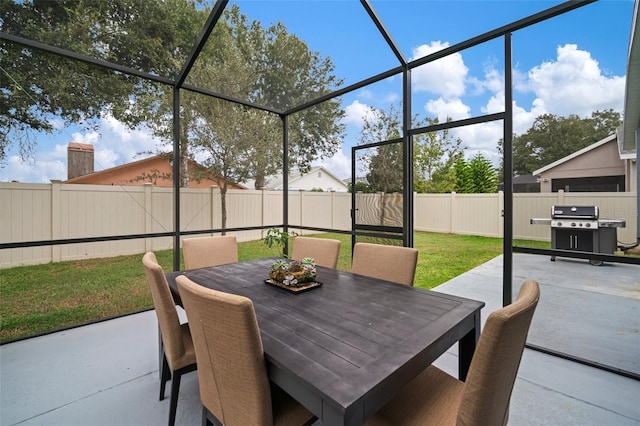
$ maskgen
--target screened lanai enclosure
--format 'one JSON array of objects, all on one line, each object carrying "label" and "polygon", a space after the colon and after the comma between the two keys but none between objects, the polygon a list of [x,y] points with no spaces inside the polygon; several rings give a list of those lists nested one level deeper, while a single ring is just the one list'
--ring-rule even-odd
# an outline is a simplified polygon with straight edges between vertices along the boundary
[{"label": "screened lanai enclosure", "polygon": [[[520,86],[526,54],[540,49],[542,62],[559,49],[571,49],[571,37],[553,41],[543,35],[583,18],[586,8],[607,8],[600,1],[526,2],[527,14],[519,16],[508,2],[482,2],[483,13],[472,26],[450,33],[460,14],[472,13],[456,2],[320,1],[135,1],[57,2],[4,2],[0,30],[3,90],[2,149],[17,145],[28,158],[42,137],[56,137],[61,150],[71,141],[101,169],[115,170],[108,135],[124,135],[132,151],[169,158],[170,170],[150,169],[128,180],[100,187],[53,181],[41,196],[37,184],[3,183],[4,194],[12,193],[13,217],[6,208],[3,212],[2,265],[39,263],[82,258],[89,252],[98,257],[173,248],[173,270],[180,270],[182,238],[196,235],[235,234],[241,240],[260,239],[270,227],[307,234],[330,232],[350,235],[352,244],[365,240],[413,247],[416,230],[502,237],[502,302],[509,305],[514,297],[514,269],[526,253],[546,265],[581,264],[574,280],[589,288],[593,260],[614,275],[624,266],[638,267],[638,258],[583,250],[516,246],[513,239],[550,241],[552,229],[530,224],[531,217],[550,218],[551,205],[600,205],[601,216],[625,221],[613,245],[627,247],[638,243],[637,164],[629,159],[632,183],[614,200],[609,193],[513,194],[513,137],[522,131],[513,111],[533,100]],[[607,349],[595,351],[572,339],[585,330],[572,319],[543,328],[529,338],[529,347],[640,379],[640,361],[625,349],[638,343],[637,297],[620,305],[613,290],[602,289],[587,304],[593,317],[605,316],[615,330],[605,338]],[[503,174],[498,177],[505,189],[492,200],[471,197],[453,213],[450,202],[461,199],[452,191],[429,187],[440,168],[424,158],[453,159],[454,151],[470,158],[479,153],[488,155]],[[638,62],[636,21],[599,26],[585,20],[583,31],[603,39],[612,26],[631,28],[631,45],[620,48],[628,58],[625,112],[619,145],[629,156],[637,152],[638,102]],[[351,192],[301,192],[290,183],[293,171],[306,172],[321,162],[342,162]],[[554,287],[540,302],[550,306],[579,295],[579,290]],[[638,276],[620,275],[624,292],[638,292]],[[450,225],[439,228],[431,222],[446,210]],[[264,189],[273,175],[282,175],[279,190]],[[476,87],[466,89],[443,77],[460,72],[458,83]],[[490,232],[475,227],[479,220],[492,223]],[[35,213],[59,206],[46,220]],[[16,223],[18,198],[27,205]],[[418,198],[429,188],[441,198]],[[376,184],[375,190],[360,190],[359,183]],[[100,155],[89,147],[92,142],[105,148]],[[436,104],[447,104],[446,114],[435,111]],[[155,185],[163,179],[172,181],[168,188]],[[470,139],[482,142],[474,147],[466,146]],[[280,20],[284,7],[288,21]],[[100,139],[96,129],[108,132]]]}]

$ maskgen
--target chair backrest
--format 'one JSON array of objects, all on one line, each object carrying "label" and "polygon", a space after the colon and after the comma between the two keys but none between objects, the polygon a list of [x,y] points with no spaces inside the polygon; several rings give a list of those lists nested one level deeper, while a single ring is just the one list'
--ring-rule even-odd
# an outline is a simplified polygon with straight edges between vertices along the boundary
[{"label": "chair backrest", "polygon": [[413,285],[418,255],[418,250],[413,248],[366,243],[355,243],[352,264],[352,272],[357,274],[364,275],[406,285]]},{"label": "chair backrest", "polygon": [[528,280],[523,283],[515,302],[490,314],[486,321],[469,369],[464,388],[458,416],[458,425],[507,425],[509,403],[530,325],[540,294],[539,286],[536,281]]},{"label": "chair backrest", "polygon": [[185,269],[193,269],[238,262],[238,256],[236,236],[212,236],[210,237],[203,237],[184,239],[182,243]]},{"label": "chair backrest", "polygon": [[317,265],[335,269],[337,265],[338,261],[341,243],[340,240],[319,238],[301,237],[296,237],[294,241],[292,254],[291,258],[298,261],[308,257],[314,258]]},{"label": "chair backrest", "polygon": [[203,287],[184,276],[179,276],[176,280],[189,322],[196,354],[200,392],[203,405],[224,425],[270,425],[273,421],[270,388],[266,367],[261,337],[252,302],[246,297],[225,293]]},{"label": "chair backrest", "polygon": [[162,268],[158,263],[154,252],[147,252],[143,257],[142,263],[144,267],[147,280],[151,293],[162,337],[166,357],[170,367],[174,369],[177,361],[185,355],[185,347],[183,342],[180,321],[176,310],[175,303]]}]

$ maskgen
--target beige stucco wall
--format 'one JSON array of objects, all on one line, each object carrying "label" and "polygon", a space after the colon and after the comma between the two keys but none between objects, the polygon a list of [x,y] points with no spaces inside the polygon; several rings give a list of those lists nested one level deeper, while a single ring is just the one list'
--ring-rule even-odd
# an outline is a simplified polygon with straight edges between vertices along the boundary
[{"label": "beige stucco wall", "polygon": [[[625,162],[620,158],[615,140],[600,146],[540,174],[540,192],[551,192],[553,179],[586,177],[605,176],[616,176],[625,175]],[[626,190],[630,191],[630,184]]]},{"label": "beige stucco wall", "polygon": [[625,160],[625,167],[627,171],[625,179],[625,184],[628,192],[637,193],[637,160]]},{"label": "beige stucco wall", "polygon": [[309,191],[316,188],[320,188],[324,191],[328,191],[347,192],[347,185],[343,182],[334,178],[323,170],[316,170],[301,177],[290,183],[289,190],[307,190]]}]

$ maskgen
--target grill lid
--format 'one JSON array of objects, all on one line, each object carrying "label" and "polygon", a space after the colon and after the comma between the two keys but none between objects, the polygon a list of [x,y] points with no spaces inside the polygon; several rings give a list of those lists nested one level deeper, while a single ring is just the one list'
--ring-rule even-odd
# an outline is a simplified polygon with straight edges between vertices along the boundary
[{"label": "grill lid", "polygon": [[599,215],[598,208],[597,206],[552,206],[551,217],[556,219],[563,218],[586,219],[598,219]]}]

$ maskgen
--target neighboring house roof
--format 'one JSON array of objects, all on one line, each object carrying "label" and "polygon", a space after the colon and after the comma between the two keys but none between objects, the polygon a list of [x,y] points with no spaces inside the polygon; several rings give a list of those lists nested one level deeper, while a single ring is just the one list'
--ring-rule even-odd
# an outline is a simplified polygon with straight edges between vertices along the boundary
[{"label": "neighboring house roof", "polygon": [[[339,192],[346,192],[348,188],[343,181],[330,171],[322,166],[317,166],[310,169],[309,173],[301,174],[299,170],[290,170],[288,177],[288,183],[289,189],[298,190],[311,190],[319,188],[325,191],[333,190]],[[270,176],[265,179],[265,189],[270,190],[283,190],[283,174]],[[255,180],[249,180],[242,184],[252,189],[255,187]],[[320,177],[317,176],[320,172]]]},{"label": "neighboring house roof", "polygon": [[637,154],[635,149],[629,149],[625,148],[624,139],[624,133],[623,126],[621,126],[617,129],[616,133],[618,141],[618,149],[621,159],[624,160],[630,159],[631,160],[636,159]]},{"label": "neighboring house roof", "polygon": [[537,177],[533,175],[516,175],[518,176],[514,176],[512,180],[512,184],[516,185],[525,184],[534,184],[539,183],[539,181]]},{"label": "neighboring house roof", "polygon": [[[537,192],[539,189],[539,178],[533,175],[517,175],[512,178],[512,184],[515,192],[522,192],[529,188],[535,188]],[[504,182],[500,182],[498,185],[498,190],[503,192],[504,188]]]},{"label": "neighboring house roof", "polygon": [[[361,182],[367,184],[368,182],[366,176],[357,176],[356,179],[356,183]],[[347,179],[343,179],[343,182],[348,185],[349,184],[352,182],[352,178],[345,178]]]},{"label": "neighboring house roof", "polygon": [[[171,157],[164,154],[151,157],[70,179],[63,182],[69,184],[86,184],[107,185],[140,186],[146,183],[151,183],[159,187],[173,187]],[[224,181],[222,177],[208,178],[203,178],[198,181],[198,171],[205,171],[206,169],[195,161],[189,160],[190,178],[188,187],[193,188],[207,188],[214,185],[220,187]],[[228,183],[228,189],[246,189],[244,186],[233,183]]]},{"label": "neighboring house roof", "polygon": [[573,159],[597,148],[616,139],[616,135],[615,133],[597,142],[579,150],[552,163],[537,170],[533,171],[533,175],[536,176],[556,167]]}]

